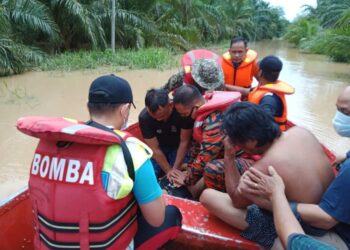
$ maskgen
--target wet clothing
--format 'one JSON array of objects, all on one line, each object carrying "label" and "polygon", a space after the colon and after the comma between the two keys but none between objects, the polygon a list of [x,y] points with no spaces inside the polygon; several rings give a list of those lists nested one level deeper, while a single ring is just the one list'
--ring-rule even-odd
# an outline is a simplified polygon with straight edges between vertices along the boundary
[{"label": "wet clothing", "polygon": [[172,113],[167,121],[158,121],[151,116],[148,112],[146,108],[144,108],[139,115],[139,124],[142,134],[145,139],[150,139],[156,137],[159,143],[160,147],[165,147],[176,148],[179,146],[181,129],[192,129],[194,120],[189,117],[181,117],[174,107]]},{"label": "wet clothing", "polygon": [[186,185],[192,185],[196,183],[203,175],[205,164],[210,161],[217,159],[223,158],[224,152],[224,147],[223,142],[224,136],[221,130],[222,118],[223,113],[219,111],[215,111],[210,114],[203,120],[202,127],[202,139],[201,143],[193,141],[192,145],[190,149],[190,159],[188,163],[189,172],[188,176],[186,180]]},{"label": "wet clothing", "polygon": [[[224,167],[224,159],[218,159],[209,162],[205,165],[204,174],[204,182],[207,188],[211,188],[222,192],[226,192],[225,182]],[[253,165],[254,161],[255,160],[240,158],[242,157],[237,157],[235,160],[237,169],[238,169],[241,175]]]},{"label": "wet clothing", "polygon": [[341,164],[340,169],[338,176],[334,179],[327,189],[322,198],[319,205],[325,212],[334,218],[339,222],[332,230],[340,236],[350,249],[350,198],[347,192],[350,190],[350,150],[347,154],[347,159]]},{"label": "wet clothing", "polygon": [[254,204],[247,207],[246,217],[246,221],[248,224],[247,228],[241,232],[241,236],[252,241],[256,242],[266,248],[271,248],[273,245],[275,240],[278,236],[275,227],[272,213],[257,206]]},{"label": "wet clothing", "polygon": [[244,87],[246,88],[250,88],[253,81],[253,77],[258,73],[259,69],[256,59],[257,59],[257,53],[252,50],[248,50],[245,59],[239,64],[235,65],[233,64],[231,56],[229,52],[224,53],[222,56],[222,67],[224,74],[224,80],[225,84],[236,86]]},{"label": "wet clothing", "polygon": [[288,239],[287,248],[289,250],[333,250],[338,249],[327,244],[317,240],[307,235],[294,233],[296,234],[293,234],[289,235]]}]

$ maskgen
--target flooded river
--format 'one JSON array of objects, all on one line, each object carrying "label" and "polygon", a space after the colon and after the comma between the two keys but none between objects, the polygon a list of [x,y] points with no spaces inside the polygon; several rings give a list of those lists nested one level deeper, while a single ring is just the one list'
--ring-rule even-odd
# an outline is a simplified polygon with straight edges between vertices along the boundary
[{"label": "flooded river", "polygon": [[[16,121],[20,116],[37,115],[64,116],[86,121],[88,117],[86,106],[88,89],[91,82],[98,76],[112,72],[111,70],[100,69],[95,70],[68,72],[31,72],[16,76],[0,78],[0,187],[0,200],[27,184],[29,173],[29,167],[37,140],[24,135],[17,131],[15,127]],[[266,55],[273,54],[280,57],[284,64],[280,79],[292,84],[296,90],[295,94],[287,97],[290,120],[313,131],[322,143],[338,154],[344,154],[350,147],[350,140],[340,138],[333,130],[331,121],[335,111],[335,103],[338,93],[346,86],[350,84],[350,65],[330,62],[325,56],[300,54],[297,49],[290,48],[284,43],[278,41],[253,43],[250,47],[257,50],[260,58]],[[144,104],[144,96],[148,88],[159,86],[165,82],[171,74],[175,73],[177,69],[163,71],[153,70],[137,70],[118,72],[113,72],[126,79],[131,83],[137,110],[131,110],[130,122],[136,121],[139,112]],[[222,50],[217,52],[222,54]]]}]

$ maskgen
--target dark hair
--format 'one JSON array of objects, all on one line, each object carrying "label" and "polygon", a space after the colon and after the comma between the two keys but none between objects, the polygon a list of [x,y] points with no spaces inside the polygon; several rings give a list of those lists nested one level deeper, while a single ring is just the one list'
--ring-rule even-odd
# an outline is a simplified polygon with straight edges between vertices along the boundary
[{"label": "dark hair", "polygon": [[163,89],[156,89],[152,88],[147,91],[145,99],[145,105],[151,112],[155,112],[159,109],[160,105],[162,107],[164,107],[169,103],[169,99],[167,91]]},{"label": "dark hair", "polygon": [[90,116],[96,116],[107,115],[111,113],[125,103],[113,103],[115,104],[109,103],[91,103],[89,101],[87,105]]},{"label": "dark hair", "polygon": [[263,146],[269,143],[272,143],[274,139],[279,137],[281,134],[278,124],[274,121],[273,117],[269,114],[260,106],[252,103],[247,102],[233,103],[224,113],[222,125],[224,133],[229,136],[230,140],[235,144],[236,143],[241,144],[245,143],[249,140],[257,140],[257,147]]},{"label": "dark hair", "polygon": [[277,81],[277,80],[279,77],[280,72],[266,72],[262,70],[262,73],[261,74],[263,78],[270,82],[274,82]]},{"label": "dark hair", "polygon": [[230,42],[230,48],[233,46],[231,45],[239,42],[243,42],[245,47],[247,47],[247,43],[248,43],[246,39],[245,38],[241,36],[236,36],[238,37],[233,37]]},{"label": "dark hair", "polygon": [[202,99],[203,98],[199,90],[195,86],[191,85],[184,85],[176,89],[176,92],[173,100],[174,104],[181,104],[186,107],[190,107],[197,101]]}]

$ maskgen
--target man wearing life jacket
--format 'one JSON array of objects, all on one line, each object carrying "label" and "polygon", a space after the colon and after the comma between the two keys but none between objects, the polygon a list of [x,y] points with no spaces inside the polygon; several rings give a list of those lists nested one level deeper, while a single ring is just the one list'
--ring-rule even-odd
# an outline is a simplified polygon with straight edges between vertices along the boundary
[{"label": "man wearing life jacket", "polygon": [[257,53],[253,50],[247,48],[247,41],[242,37],[233,37],[230,43],[230,47],[228,51],[222,55],[222,61],[221,63],[224,74],[224,78],[225,86],[226,90],[233,91],[237,91],[241,93],[244,100],[247,97],[250,91],[252,82],[253,82],[253,77],[257,77],[258,72],[259,68],[257,62]]},{"label": "man wearing life jacket", "polygon": [[286,130],[287,115],[287,103],[284,95],[289,95],[294,93],[294,88],[288,84],[282,81],[278,80],[279,75],[282,69],[283,65],[282,61],[278,57],[270,55],[263,58],[259,64],[260,68],[258,77],[259,81],[258,86],[251,91],[248,97],[248,101],[262,106],[265,110],[271,114],[279,125],[281,130],[284,131]]},{"label": "man wearing life jacket", "polygon": [[147,145],[152,149],[153,153],[152,160],[156,175],[160,179],[165,173],[170,180],[173,174],[180,170],[190,145],[193,126],[193,120],[189,117],[181,117],[174,107],[172,100],[170,100],[167,92],[163,89],[151,89],[147,91],[145,99],[145,107],[139,115],[139,125],[144,139]]},{"label": "man wearing life jacket", "polygon": [[[61,118],[53,119],[33,118],[21,119],[18,123],[18,128],[27,134],[40,137],[40,141],[36,151],[32,165],[29,186],[35,217],[35,249],[141,249],[156,249],[175,237],[181,228],[181,214],[175,206],[165,206],[160,188],[155,177],[152,164],[150,160],[152,152],[147,146],[137,139],[120,130],[127,122],[133,99],[131,88],[127,81],[114,75],[107,75],[98,78],[92,82],[89,92],[88,108],[91,120],[84,124],[73,120]],[[138,209],[142,212],[138,217],[137,213]]]},{"label": "man wearing life jacket", "polygon": [[212,67],[216,68],[221,67],[221,59],[218,55],[211,51],[202,49],[192,50],[186,53],[182,58],[181,66],[182,66],[181,70],[177,73],[170,77],[167,83],[163,87],[168,93],[173,91],[177,88],[185,84],[194,85],[200,90],[203,95],[206,90],[223,90],[224,86],[223,85],[219,86],[209,84],[204,87],[196,81],[195,75],[198,75],[198,71],[199,67],[205,67],[209,68]]},{"label": "man wearing life jacket", "polygon": [[232,103],[239,101],[241,95],[237,92],[214,91],[202,96],[198,89],[190,84],[179,88],[177,90],[174,97],[174,104],[177,111],[184,117],[192,117],[195,121],[193,132],[194,143],[193,144],[190,151],[190,159],[188,163],[188,173],[177,180],[180,183],[186,185],[194,197],[198,197],[204,187],[203,172],[206,162],[223,157],[223,140],[224,136],[221,131],[221,123],[224,110]]}]

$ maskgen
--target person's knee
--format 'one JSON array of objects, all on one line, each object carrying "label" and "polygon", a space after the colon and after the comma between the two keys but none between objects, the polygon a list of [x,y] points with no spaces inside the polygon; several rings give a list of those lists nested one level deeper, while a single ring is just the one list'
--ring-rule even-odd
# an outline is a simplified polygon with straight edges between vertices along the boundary
[{"label": "person's knee", "polygon": [[212,196],[214,195],[215,191],[215,190],[208,188],[209,189],[205,189],[202,193],[199,199],[201,203],[204,207],[208,207],[211,203],[213,201]]}]

